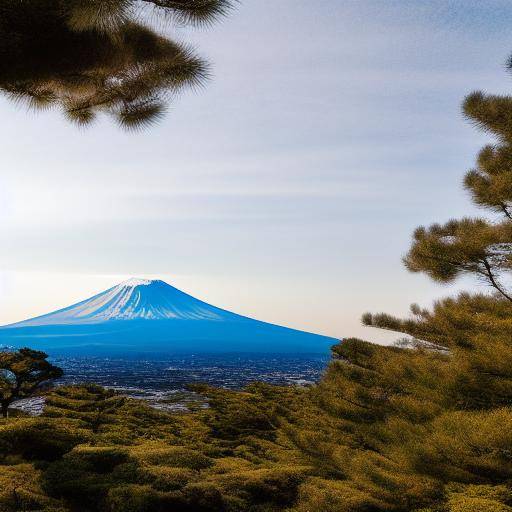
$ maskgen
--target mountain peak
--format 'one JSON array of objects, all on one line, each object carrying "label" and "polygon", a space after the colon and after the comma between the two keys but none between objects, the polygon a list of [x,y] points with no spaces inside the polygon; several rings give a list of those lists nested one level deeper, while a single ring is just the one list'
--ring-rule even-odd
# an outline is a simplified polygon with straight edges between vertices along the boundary
[{"label": "mountain peak", "polygon": [[97,324],[112,321],[141,320],[201,320],[220,321],[242,317],[210,305],[191,296],[177,289],[163,281],[137,278],[131,278],[90,298],[60,310],[15,324],[17,326],[84,324]]},{"label": "mountain peak", "polygon": [[51,313],[0,328],[0,346],[30,346],[39,350],[76,350],[80,353],[110,353],[186,351],[213,352],[223,351],[232,352],[324,352],[337,340],[256,321],[213,306],[195,298],[160,280],[131,278],[85,300]]},{"label": "mountain peak", "polygon": [[120,283],[118,286],[123,287],[128,287],[147,286],[160,283],[164,283],[164,282],[160,280],[146,279],[133,277]]}]

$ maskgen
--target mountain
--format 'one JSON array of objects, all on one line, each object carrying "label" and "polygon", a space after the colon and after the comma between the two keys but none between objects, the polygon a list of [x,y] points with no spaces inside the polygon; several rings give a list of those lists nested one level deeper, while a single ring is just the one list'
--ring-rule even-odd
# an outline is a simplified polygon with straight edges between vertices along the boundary
[{"label": "mountain", "polygon": [[217,352],[324,353],[339,340],[327,337],[287,328],[251,319],[210,305],[187,294],[160,280],[137,279],[133,278],[83,301],[60,310],[0,328],[0,345],[27,346],[57,354],[110,354],[114,355],[155,354],[193,352],[213,353]]},{"label": "mountain", "polygon": [[167,320],[171,319],[192,320],[210,320],[214,321],[231,320],[238,316],[205,303],[169,285],[163,281],[132,278],[92,297],[63,309],[9,326],[10,327],[19,327],[49,325],[96,324],[119,320]]}]

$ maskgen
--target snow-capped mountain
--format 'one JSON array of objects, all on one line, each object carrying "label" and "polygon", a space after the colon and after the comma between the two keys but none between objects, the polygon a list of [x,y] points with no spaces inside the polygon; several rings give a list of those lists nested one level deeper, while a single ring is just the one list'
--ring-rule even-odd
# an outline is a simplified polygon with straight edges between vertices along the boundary
[{"label": "snow-capped mountain", "polygon": [[162,281],[132,278],[90,298],[60,310],[0,328],[0,343],[52,351],[104,353],[115,352],[176,352],[191,351],[214,352],[224,351],[239,352],[324,352],[337,340],[258,321],[212,306],[185,293]]},{"label": "snow-capped mountain", "polygon": [[205,303],[169,285],[163,281],[132,278],[117,285],[88,299],[60,310],[12,325],[18,326],[81,324],[92,324],[115,320],[134,320],[138,319],[155,320],[174,319],[197,320],[218,320],[233,319],[234,315]]}]

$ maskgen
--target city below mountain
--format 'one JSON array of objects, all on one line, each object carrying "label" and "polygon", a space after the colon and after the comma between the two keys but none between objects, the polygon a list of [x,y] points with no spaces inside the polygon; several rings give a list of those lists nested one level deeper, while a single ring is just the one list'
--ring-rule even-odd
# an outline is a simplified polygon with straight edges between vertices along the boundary
[{"label": "city below mountain", "polygon": [[0,345],[19,347],[26,346],[47,351],[51,354],[106,355],[123,355],[132,356],[198,352],[205,353],[233,352],[246,353],[326,353],[331,345],[338,343],[336,339],[287,328],[251,319],[207,304],[159,280],[131,279],[86,300],[54,312],[0,328]]}]

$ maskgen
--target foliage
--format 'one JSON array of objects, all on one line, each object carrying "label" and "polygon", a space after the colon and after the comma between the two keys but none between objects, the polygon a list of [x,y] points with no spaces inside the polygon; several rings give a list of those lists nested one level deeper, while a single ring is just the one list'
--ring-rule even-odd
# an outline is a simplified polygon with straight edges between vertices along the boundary
[{"label": "foliage", "polygon": [[128,129],[140,128],[159,120],[166,111],[166,102],[186,87],[198,87],[208,76],[208,66],[189,46],[175,42],[157,33],[148,23],[153,18],[171,20],[178,24],[202,25],[212,22],[227,12],[230,6],[230,0],[33,0],[29,1],[2,0],[0,7],[0,87],[14,101],[23,103],[34,109],[44,110],[55,107],[62,109],[69,120],[81,126],[90,124],[99,112],[104,112],[114,117],[121,126]]},{"label": "foliage", "polygon": [[[476,276],[491,286],[504,298],[512,302],[512,294],[507,288],[506,283],[512,269],[512,97],[504,96],[486,95],[480,92],[475,92],[466,98],[463,105],[464,115],[479,128],[493,135],[497,139],[495,144],[485,146],[478,155],[475,168],[467,172],[464,181],[464,185],[477,205],[498,215],[498,219],[476,218],[453,219],[443,225],[435,224],[427,228],[421,227],[416,230],[412,247],[404,259],[406,267],[413,272],[424,272],[434,279],[445,282],[452,281],[461,274],[468,274]],[[508,68],[512,70],[512,59]]]},{"label": "foliage", "polygon": [[33,396],[40,389],[42,385],[54,379],[59,378],[62,374],[62,370],[47,361],[47,355],[46,353],[25,348],[15,351],[4,351],[0,352],[0,411],[3,417],[7,417],[9,405],[16,400]]},{"label": "foliage", "polygon": [[[280,510],[293,503],[308,469],[282,456],[292,447],[284,441],[277,441],[276,426],[261,428],[261,419],[257,415],[251,424],[249,412],[240,424],[243,428],[232,430],[227,427],[232,418],[228,413],[222,421],[224,411],[234,411],[233,404],[256,403],[257,398],[267,394],[268,400],[257,402],[261,415],[276,408],[271,397],[295,395],[294,391],[257,384],[240,393],[211,389],[211,408],[187,414],[173,414],[155,410],[142,402],[126,398],[95,385],[58,387],[46,396],[46,406],[43,416],[32,418],[13,418],[0,423],[0,474],[4,467],[9,474],[19,468],[35,477],[40,498],[39,508],[45,500],[68,511],[165,511],[173,509],[188,511],[243,511]],[[6,499],[6,510],[19,510],[10,498]]]}]

